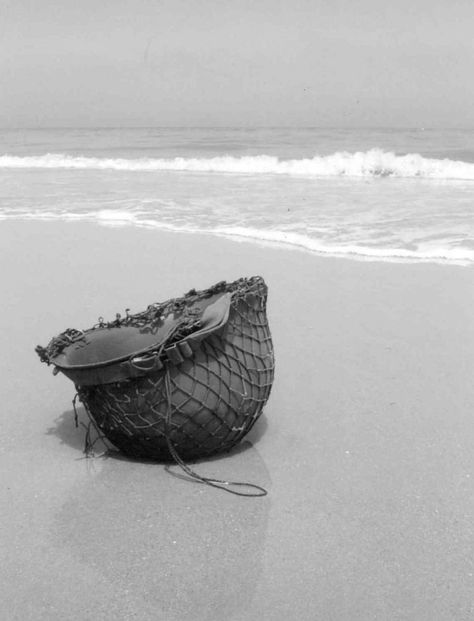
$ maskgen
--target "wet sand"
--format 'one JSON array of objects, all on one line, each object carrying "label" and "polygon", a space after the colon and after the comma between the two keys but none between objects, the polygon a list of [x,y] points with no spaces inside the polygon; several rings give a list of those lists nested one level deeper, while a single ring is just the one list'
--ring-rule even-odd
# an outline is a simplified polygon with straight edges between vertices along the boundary
[{"label": "wet sand", "polygon": [[[2,302],[0,470],[2,474],[0,594],[3,618],[26,621],[110,619],[223,621],[352,620],[465,620],[474,618],[474,273],[472,268],[354,262],[212,238],[78,224],[1,222],[0,233]],[[73,383],[40,364],[33,349],[68,327],[89,328],[101,315],[108,319],[127,308],[136,313],[148,305],[218,281],[260,274],[269,283],[269,312],[277,364],[274,387],[263,416],[244,445],[229,455],[199,463],[195,468],[204,475],[256,482],[270,490],[266,498],[241,498],[170,476],[158,465],[117,458],[82,459],[84,430],[75,428],[71,402],[74,395]]]}]

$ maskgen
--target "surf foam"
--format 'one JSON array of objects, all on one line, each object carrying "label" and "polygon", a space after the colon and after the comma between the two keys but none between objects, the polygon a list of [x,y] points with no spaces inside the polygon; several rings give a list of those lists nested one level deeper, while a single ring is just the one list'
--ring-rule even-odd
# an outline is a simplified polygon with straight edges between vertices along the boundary
[{"label": "surf foam", "polygon": [[208,228],[185,225],[177,225],[157,220],[144,218],[137,214],[116,210],[105,209],[95,212],[74,213],[45,211],[0,213],[0,220],[76,221],[92,222],[109,227],[119,227],[130,226],[179,233],[212,235],[262,245],[294,249],[319,255],[372,261],[415,263],[434,263],[463,266],[474,265],[474,251],[467,248],[448,248],[438,245],[420,244],[417,250],[389,247],[368,247],[358,244],[331,244],[303,234],[276,230],[266,230],[248,227],[229,226]]},{"label": "surf foam", "polygon": [[307,159],[280,160],[276,157],[264,155],[237,157],[225,156],[210,158],[184,158],[162,159],[144,158],[138,159],[86,157],[61,154],[49,154],[23,157],[10,155],[0,156],[0,168],[9,169],[31,168],[46,169],[105,170],[133,172],[182,171],[211,173],[266,174],[320,177],[391,177],[451,180],[474,180],[474,164],[461,161],[430,159],[417,154],[398,155],[378,149],[372,149],[365,152],[339,152],[325,156],[317,156]]}]

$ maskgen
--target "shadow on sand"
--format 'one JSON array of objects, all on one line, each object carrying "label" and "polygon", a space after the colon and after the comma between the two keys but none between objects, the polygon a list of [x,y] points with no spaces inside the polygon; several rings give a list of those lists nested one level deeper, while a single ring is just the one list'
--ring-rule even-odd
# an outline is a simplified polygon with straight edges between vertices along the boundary
[{"label": "shadow on sand", "polygon": [[[271,501],[269,497],[249,499],[223,493],[208,486],[190,483],[171,476],[158,463],[130,459],[110,451],[105,459],[98,460],[97,466],[74,486],[54,521],[55,540],[60,547],[96,572],[100,573],[123,603],[122,612],[132,615],[138,610],[143,621],[161,618],[184,621],[220,621],[244,614],[255,594],[262,570],[262,560]],[[198,471],[208,476],[213,475],[230,479],[241,478],[255,482],[268,488],[271,484],[269,473],[258,452],[250,442],[244,441],[228,453],[199,463]],[[78,408],[78,429],[72,410],[63,413],[48,432],[79,451],[83,450],[85,429],[82,425],[89,423],[84,408]],[[253,441],[258,441],[267,426],[263,418],[252,431]]]}]

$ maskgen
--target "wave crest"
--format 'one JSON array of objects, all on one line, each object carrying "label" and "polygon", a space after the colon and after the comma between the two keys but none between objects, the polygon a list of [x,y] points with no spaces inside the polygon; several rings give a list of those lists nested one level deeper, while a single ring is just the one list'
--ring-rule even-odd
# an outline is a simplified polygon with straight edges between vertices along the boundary
[{"label": "wave crest", "polygon": [[419,178],[449,180],[474,180],[474,164],[461,161],[430,159],[417,154],[398,155],[378,149],[372,149],[365,152],[337,152],[331,155],[303,159],[281,160],[277,157],[264,155],[236,157],[224,156],[209,158],[184,158],[178,157],[171,159],[142,158],[138,159],[85,157],[62,154],[49,154],[25,157],[9,155],[0,156],[0,168],[9,169],[31,168],[48,169],[108,170],[138,172],[169,171],[185,171],[210,173],[269,174],[316,177],[386,177]]}]

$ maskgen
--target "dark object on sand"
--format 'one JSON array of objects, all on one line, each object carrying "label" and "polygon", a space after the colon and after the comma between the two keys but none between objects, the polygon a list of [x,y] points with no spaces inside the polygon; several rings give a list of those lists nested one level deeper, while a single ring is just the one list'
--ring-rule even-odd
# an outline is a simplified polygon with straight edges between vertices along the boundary
[{"label": "dark object on sand", "polygon": [[267,287],[261,276],[247,279],[243,278],[231,283],[222,282],[204,291],[192,290],[182,297],[150,305],[144,312],[123,317],[117,315],[116,320],[108,323],[100,319],[97,325],[85,331],[68,330],[53,338],[46,348],[38,346],[36,350],[42,361],[51,364],[74,382],[81,401],[99,429],[120,451],[129,456],[167,461],[200,458],[229,450],[245,436],[259,417],[270,393],[274,375],[274,359],[272,342],[266,314]]}]

